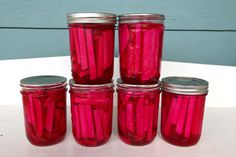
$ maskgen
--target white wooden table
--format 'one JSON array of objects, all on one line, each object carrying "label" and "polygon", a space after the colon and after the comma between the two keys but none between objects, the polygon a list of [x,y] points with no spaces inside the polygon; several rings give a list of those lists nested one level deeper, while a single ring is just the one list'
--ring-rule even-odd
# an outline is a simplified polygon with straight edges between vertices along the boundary
[{"label": "white wooden table", "polygon": [[[56,145],[44,147],[39,147],[31,145],[26,138],[24,128],[23,115],[19,83],[20,79],[24,77],[42,74],[48,74],[61,75],[71,79],[70,68],[70,61],[68,56],[66,57],[58,57],[44,58],[0,61],[0,69],[1,73],[0,82],[0,157],[12,157],[17,156],[28,157],[32,156],[37,157],[71,157],[75,156],[84,157],[145,157],[177,157],[181,156],[192,157],[226,157],[235,156],[236,152],[236,100],[235,96],[236,82],[236,67],[196,64],[187,63],[167,62],[162,62],[162,77],[174,75],[181,76],[193,76],[202,78],[208,80],[210,84],[210,90],[207,98],[203,129],[203,133],[201,139],[197,145],[190,147],[179,147],[168,144],[161,137],[159,132],[158,135],[152,143],[146,146],[130,146],[122,142],[117,135],[117,126],[116,98],[114,104],[113,133],[108,143],[102,146],[90,148],[82,146],[76,143],[72,136],[70,117],[70,112],[68,109],[68,129],[66,137],[64,141]],[[118,59],[116,57],[115,61],[114,80],[118,77],[119,71]]]},{"label": "white wooden table", "polygon": [[108,143],[102,146],[96,147],[85,147],[76,143],[72,135],[71,129],[70,114],[68,117],[68,129],[66,137],[64,141],[53,146],[41,147],[31,145],[26,138],[24,130],[24,124],[23,120],[22,107],[18,105],[6,106],[2,105],[0,108],[0,157],[12,157],[17,156],[28,157],[32,156],[37,157],[71,157],[75,156],[84,157],[155,157],[161,156],[166,157],[177,157],[181,156],[186,157],[229,157],[236,154],[236,127],[235,123],[236,119],[236,108],[206,108],[202,137],[197,145],[189,147],[179,147],[168,144],[162,139],[159,132],[155,139],[151,144],[144,146],[130,146],[122,142],[117,135],[116,116],[116,108],[114,108],[114,118],[113,133]]}]

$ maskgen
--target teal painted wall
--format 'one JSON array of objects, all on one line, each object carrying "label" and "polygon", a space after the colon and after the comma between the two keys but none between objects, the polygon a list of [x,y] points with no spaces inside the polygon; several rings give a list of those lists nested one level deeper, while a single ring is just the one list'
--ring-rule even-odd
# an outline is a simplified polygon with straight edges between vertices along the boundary
[{"label": "teal painted wall", "polygon": [[[152,12],[161,13],[166,15],[166,22],[165,20],[166,29],[164,41],[164,47],[163,60],[211,64],[227,65],[236,66],[236,0],[227,0],[223,1],[219,0],[174,0],[170,1],[160,0],[150,0],[146,1],[140,0],[76,0],[64,1],[66,0],[42,0],[38,1],[32,0],[0,0],[0,59],[12,59],[69,55],[69,48],[66,18],[66,14],[70,12],[111,12],[119,14],[122,13],[135,13]],[[116,55],[118,54],[118,50],[116,46]]]}]

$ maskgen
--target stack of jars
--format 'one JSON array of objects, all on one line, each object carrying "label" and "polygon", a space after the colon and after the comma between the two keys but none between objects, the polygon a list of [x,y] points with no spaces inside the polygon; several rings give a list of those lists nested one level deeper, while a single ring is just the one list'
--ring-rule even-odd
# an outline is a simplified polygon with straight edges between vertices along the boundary
[{"label": "stack of jars", "polygon": [[120,137],[125,143],[133,145],[144,145],[150,143],[155,137],[157,133],[157,126],[158,112],[160,89],[160,80],[159,82],[162,53],[162,49],[164,28],[164,16],[159,14],[125,14],[119,16],[119,44],[120,66],[120,74],[121,78],[117,80],[118,104],[118,130]]},{"label": "stack of jars", "polygon": [[[109,140],[112,132],[112,120],[114,84],[112,79],[113,75],[114,61],[114,37],[117,20],[116,14],[104,13],[74,13],[67,16],[68,20],[72,74],[73,79],[69,80],[70,88],[72,130],[74,138],[79,144],[86,146],[98,146],[104,144]],[[118,132],[121,140],[130,145],[145,145],[151,142],[157,134],[158,113],[159,107],[159,101],[161,90],[160,71],[162,54],[164,26],[164,16],[159,14],[123,14],[118,17],[120,71],[120,77],[117,81],[118,103]],[[37,76],[25,78],[21,80],[25,120],[26,134],[30,142],[36,145],[48,145],[57,143],[64,139],[66,132],[66,78],[58,76]],[[201,131],[205,98],[208,90],[208,83],[200,79],[185,77],[169,77],[162,80],[162,101],[161,132],[164,139],[170,143],[177,145],[186,146],[196,144],[200,137]]]},{"label": "stack of jars", "polygon": [[[112,100],[113,85],[112,83],[114,55],[114,33],[116,18],[115,14],[87,13],[68,14],[68,18],[70,37],[70,42],[73,80],[70,80],[70,85],[73,134],[78,143],[89,146],[102,144],[106,142],[110,136],[111,132]],[[152,141],[156,135],[157,131],[158,101],[159,103],[160,85],[159,81],[160,73],[160,68],[162,52],[162,45],[164,28],[163,21],[165,16],[157,14],[127,14],[119,16],[119,41],[120,63],[120,69],[121,79],[118,79],[118,128],[121,139],[128,144],[139,145],[143,145]]]},{"label": "stack of jars", "polygon": [[71,109],[72,119],[72,129],[75,140],[80,144],[86,146],[96,146],[101,145],[107,142],[111,135],[112,129],[113,94],[113,86],[114,87],[112,78],[113,76],[114,54],[114,39],[116,19],[116,15],[108,13],[76,13],[74,14],[69,14],[68,17],[70,44],[70,48],[72,68],[72,73],[73,79],[69,80],[70,86]]}]

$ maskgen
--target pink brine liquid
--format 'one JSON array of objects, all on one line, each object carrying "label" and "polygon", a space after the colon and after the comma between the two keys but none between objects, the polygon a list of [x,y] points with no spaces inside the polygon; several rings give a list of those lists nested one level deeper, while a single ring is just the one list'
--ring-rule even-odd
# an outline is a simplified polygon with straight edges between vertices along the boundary
[{"label": "pink brine liquid", "polygon": [[159,92],[155,91],[150,91],[144,92],[146,91],[134,92],[126,92],[119,88],[118,93],[118,129],[120,138],[126,143],[128,144],[135,145],[145,145],[151,142],[155,137],[157,133],[158,105],[159,107]]},{"label": "pink brine liquid", "polygon": [[204,113],[205,99],[206,94],[202,95],[182,95],[178,94],[170,93],[163,91],[162,96],[161,122],[161,132],[163,137],[167,142],[180,146],[190,146],[196,144],[199,140],[201,135],[203,118]]},{"label": "pink brine liquid", "polygon": [[113,75],[114,53],[114,24],[69,24],[70,49],[72,66],[72,76],[76,83],[85,84],[96,84],[107,83],[111,82]]},{"label": "pink brine liquid", "polygon": [[66,88],[58,88],[56,89],[50,89],[50,91],[45,89],[36,89],[31,91],[29,90],[23,90],[21,91],[23,99],[23,107],[24,111],[25,123],[26,133],[27,137],[32,144],[42,146],[54,144],[59,142],[63,140],[65,136],[66,132]]},{"label": "pink brine liquid", "polygon": [[121,23],[119,26],[119,41],[120,63],[120,70],[121,78],[124,82],[132,84],[148,84],[157,83],[160,76],[160,70],[162,55],[163,36],[164,30],[164,26],[163,24],[148,22],[140,22],[138,23]]},{"label": "pink brine liquid", "polygon": [[113,89],[101,91],[90,91],[93,89],[86,91],[80,91],[76,89],[71,89],[70,94],[71,92],[71,105],[72,121],[72,125],[73,135],[76,141],[80,144],[86,146],[98,146],[106,143],[109,139],[111,135],[112,127],[112,120],[113,98]]}]

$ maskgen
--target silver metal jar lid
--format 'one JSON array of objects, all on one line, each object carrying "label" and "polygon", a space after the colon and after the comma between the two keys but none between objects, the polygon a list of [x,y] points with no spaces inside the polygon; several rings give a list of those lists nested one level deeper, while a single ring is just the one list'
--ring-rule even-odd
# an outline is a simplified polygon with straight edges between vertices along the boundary
[{"label": "silver metal jar lid", "polygon": [[178,77],[174,76],[172,77],[167,77],[162,79],[162,90],[165,91],[172,93],[188,95],[200,95],[208,93],[208,87],[209,83],[205,80],[197,78],[189,77]]},{"label": "silver metal jar lid", "polygon": [[97,84],[93,85],[89,84],[76,84],[74,80],[72,79],[69,80],[69,85],[73,88],[79,88],[84,89],[82,88],[86,89],[89,88],[93,89],[91,88],[95,89],[106,88],[110,88],[114,87],[113,80],[109,83],[103,84]]},{"label": "silver metal jar lid", "polygon": [[20,86],[22,86],[24,88],[42,88],[53,87],[53,88],[62,86],[66,86],[66,83],[67,79],[65,77],[52,75],[43,75],[39,76],[34,76],[25,78],[20,81]]},{"label": "silver metal jar lid", "polygon": [[115,24],[116,22],[116,15],[111,13],[71,13],[67,15],[67,22],[68,24],[75,23],[108,23]]},{"label": "silver metal jar lid", "polygon": [[123,82],[119,77],[117,80],[117,86],[123,88],[137,88],[152,89],[159,89],[161,86],[160,80],[158,83],[154,84],[143,85],[133,84],[129,84],[123,83]]},{"label": "silver metal jar lid", "polygon": [[135,22],[140,20],[144,21],[147,20],[145,21],[151,20],[158,21],[156,22],[164,24],[165,16],[161,14],[149,13],[145,13],[147,14],[122,14],[118,16],[119,22],[122,23],[126,22],[130,23]]}]

